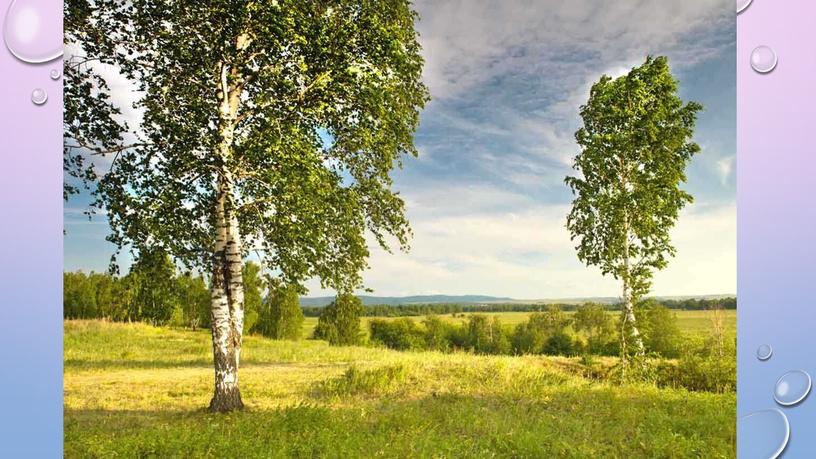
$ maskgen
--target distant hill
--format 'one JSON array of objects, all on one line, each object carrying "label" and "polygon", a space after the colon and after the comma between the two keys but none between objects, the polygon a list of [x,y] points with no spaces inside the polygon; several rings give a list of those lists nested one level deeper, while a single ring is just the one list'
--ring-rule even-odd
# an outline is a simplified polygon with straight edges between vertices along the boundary
[{"label": "distant hill", "polygon": [[[402,297],[374,296],[361,295],[361,299],[364,305],[397,305],[420,304],[465,304],[498,303],[531,304],[535,303],[558,304],[581,304],[587,302],[594,302],[604,304],[613,304],[619,302],[619,297],[554,298],[550,299],[515,299],[507,297],[497,297],[482,295],[419,295]],[[660,300],[712,299],[733,298],[735,294],[717,294],[713,295],[665,296],[656,296],[655,299]],[[302,306],[327,306],[335,297],[301,297],[300,302]]]},{"label": "distant hill", "polygon": [[[511,298],[505,297],[496,297],[481,295],[421,295],[401,297],[383,297],[362,295],[358,297],[363,301],[363,305],[391,305],[414,304],[438,304],[443,303],[462,304],[512,302],[516,301]],[[326,306],[334,300],[334,297],[303,297],[299,300],[302,306]]]},{"label": "distant hill", "polygon": [[[620,297],[576,297],[574,298],[552,298],[530,299],[515,299],[508,301],[512,303],[525,304],[537,303],[550,304],[581,304],[591,302],[602,304],[615,304],[620,302]],[[710,294],[706,295],[664,296],[655,296],[647,297],[660,301],[679,301],[692,299],[701,300],[712,300],[730,298],[735,298],[737,294]]]}]

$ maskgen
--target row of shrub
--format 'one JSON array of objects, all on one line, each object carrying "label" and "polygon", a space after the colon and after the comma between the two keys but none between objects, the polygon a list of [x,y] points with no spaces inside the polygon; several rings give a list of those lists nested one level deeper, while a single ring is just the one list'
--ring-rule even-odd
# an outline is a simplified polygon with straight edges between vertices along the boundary
[{"label": "row of shrub", "polygon": [[[419,322],[406,318],[388,320],[374,319],[369,322],[370,339],[373,344],[399,350],[432,350],[445,352],[462,351],[485,354],[581,356],[589,376],[604,379],[613,379],[627,376],[613,373],[625,371],[620,365],[610,368],[598,367],[592,355],[620,356],[620,337],[615,326],[617,321],[599,305],[587,304],[579,307],[571,317],[556,307],[551,307],[546,313],[532,313],[527,321],[510,328],[502,325],[499,318],[476,314],[468,316],[466,321],[457,323],[430,316]],[[637,309],[636,316],[645,348],[645,357],[636,363],[629,363],[630,378],[652,381],[661,386],[682,387],[690,390],[724,392],[736,390],[736,354],[735,337],[725,332],[723,310],[712,310],[712,323],[708,334],[696,335],[681,333],[674,313],[664,306],[648,302]]]},{"label": "row of shrub", "polygon": [[[369,323],[371,342],[397,350],[432,350],[445,351],[460,350],[483,354],[516,354],[582,355],[587,353],[598,355],[619,355],[619,340],[615,318],[600,305],[590,303],[578,307],[575,314],[569,315],[553,305],[544,313],[532,313],[527,321],[510,328],[503,326],[499,318],[478,314],[467,316],[466,321],[458,323],[441,319],[437,316],[429,316],[420,322],[407,318],[389,319],[372,319]],[[665,357],[675,358],[679,355],[682,336],[675,315],[663,305],[647,304],[638,310],[638,321],[647,351]]]}]

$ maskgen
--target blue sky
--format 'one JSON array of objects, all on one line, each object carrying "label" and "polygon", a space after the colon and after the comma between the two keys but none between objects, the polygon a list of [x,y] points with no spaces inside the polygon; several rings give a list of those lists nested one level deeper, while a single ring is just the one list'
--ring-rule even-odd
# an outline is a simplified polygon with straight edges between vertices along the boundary
[{"label": "blue sky", "polygon": [[[564,226],[571,197],[563,182],[577,149],[572,135],[579,126],[578,108],[587,98],[590,85],[605,73],[617,77],[644,60],[646,54],[667,55],[684,99],[701,102],[706,110],[700,114],[695,138],[703,150],[691,163],[685,188],[695,196],[695,203],[684,211],[672,235],[679,252],[668,268],[656,275],[653,292],[661,296],[736,292],[735,129],[736,94],[735,59],[735,16],[732,1],[694,0],[679,2],[652,0],[602,2],[585,0],[557,1],[420,0],[415,4],[422,18],[418,24],[426,64],[424,78],[432,96],[415,139],[421,157],[407,160],[403,169],[395,172],[395,185],[405,199],[414,234],[411,253],[387,253],[374,247],[365,282],[377,295],[444,294],[483,294],[521,298],[546,298],[618,295],[618,283],[579,263]],[[66,204],[65,269],[104,270],[113,248],[103,240],[108,226],[100,217],[89,222],[81,216],[81,199]],[[310,282],[312,295],[325,294],[315,282]],[[123,94],[127,87],[113,85]]]}]

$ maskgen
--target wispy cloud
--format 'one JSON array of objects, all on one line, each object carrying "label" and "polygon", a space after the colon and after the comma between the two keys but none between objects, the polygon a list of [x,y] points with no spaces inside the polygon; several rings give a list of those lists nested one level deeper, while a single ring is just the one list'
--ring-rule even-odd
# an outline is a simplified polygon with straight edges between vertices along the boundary
[{"label": "wispy cloud", "polygon": [[716,162],[717,171],[720,177],[720,182],[724,185],[728,184],[732,179],[734,171],[734,167],[736,160],[736,156],[732,155],[721,159]]},{"label": "wispy cloud", "polygon": [[[396,253],[390,254],[379,249],[372,250],[371,269],[365,273],[366,284],[378,294],[405,295],[428,293],[464,294],[475,293],[531,299],[541,298],[595,296],[618,296],[620,287],[616,281],[602,276],[597,268],[587,267],[578,261],[564,221],[570,206],[561,204],[540,205],[523,196],[488,187],[468,190],[442,189],[439,196],[463,196],[461,206],[453,199],[441,199],[425,210],[416,209],[411,216],[415,234],[410,254]],[[736,253],[736,227],[734,204],[700,204],[683,212],[671,235],[679,253],[666,270],[657,274],[653,292],[665,295],[686,295],[706,293],[730,293],[736,291],[735,257]],[[312,294],[331,293],[313,287]],[[410,202],[423,202],[420,197]]]}]

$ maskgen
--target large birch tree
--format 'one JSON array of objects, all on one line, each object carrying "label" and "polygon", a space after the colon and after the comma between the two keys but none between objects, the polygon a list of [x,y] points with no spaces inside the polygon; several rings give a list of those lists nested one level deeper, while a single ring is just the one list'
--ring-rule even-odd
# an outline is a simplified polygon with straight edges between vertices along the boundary
[{"label": "large birch tree", "polygon": [[671,74],[666,57],[648,57],[644,63],[617,79],[604,75],[591,89],[589,99],[579,110],[584,125],[574,134],[581,151],[575,158],[573,168],[578,173],[564,180],[575,196],[566,226],[575,242],[578,258],[588,265],[598,266],[604,275],[611,275],[622,283],[622,303],[621,356],[626,358],[629,352],[643,355],[644,347],[636,322],[634,304],[649,291],[654,271],[666,268],[669,258],[677,252],[670,241],[670,231],[678,219],[679,211],[694,198],[679,187],[686,179],[686,165],[701,148],[691,140],[698,112],[703,107],[695,102],[684,103],[678,95],[678,84]]},{"label": "large birch tree", "polygon": [[247,0],[99,0],[81,4],[85,28],[71,35],[88,58],[115,66],[142,94],[137,107],[144,114],[132,145],[97,147],[99,153],[112,153],[112,166],[97,182],[97,205],[105,209],[112,229],[109,239],[120,247],[162,247],[180,264],[210,272],[215,385],[210,410],[220,412],[243,408],[238,381],[243,325],[242,263],[250,250],[258,251],[266,265],[286,284],[301,286],[306,279],[318,277],[324,286],[348,293],[361,285],[360,273],[367,267],[369,237],[387,249],[391,244],[406,249],[410,231],[401,197],[392,190],[391,170],[406,156],[416,156],[413,136],[428,93],[421,80],[423,62],[414,26],[416,17],[409,0]]}]

